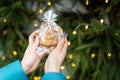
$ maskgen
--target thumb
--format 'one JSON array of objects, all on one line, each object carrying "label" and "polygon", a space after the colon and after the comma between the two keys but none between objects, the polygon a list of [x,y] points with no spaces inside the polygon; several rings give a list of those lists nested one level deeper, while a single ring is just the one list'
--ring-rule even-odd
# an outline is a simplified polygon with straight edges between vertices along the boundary
[{"label": "thumb", "polygon": [[62,39],[58,44],[56,48],[58,51],[61,51],[64,45],[65,39],[63,37]]},{"label": "thumb", "polygon": [[38,59],[41,60],[44,56],[45,58],[46,54],[41,54],[39,55],[38,53]]}]

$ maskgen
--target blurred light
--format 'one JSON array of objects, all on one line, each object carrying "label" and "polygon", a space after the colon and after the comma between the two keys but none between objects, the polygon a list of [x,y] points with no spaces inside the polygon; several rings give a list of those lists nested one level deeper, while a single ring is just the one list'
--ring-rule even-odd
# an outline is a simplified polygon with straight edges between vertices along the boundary
[{"label": "blurred light", "polygon": [[22,44],[22,40],[18,40],[18,44]]},{"label": "blurred light", "polygon": [[51,6],[51,2],[49,0],[48,5],[49,6]]},{"label": "blurred light", "polygon": [[39,76],[34,76],[34,80],[40,80],[41,77]]},{"label": "blurred light", "polygon": [[66,67],[63,66],[61,66],[60,69],[62,70]]},{"label": "blurred light", "polygon": [[86,0],[86,5],[89,5],[89,0]]},{"label": "blurred light", "polygon": [[70,54],[68,56],[70,59],[74,57],[72,56],[74,55]]},{"label": "blurred light", "polygon": [[34,23],[34,27],[38,27],[38,24],[36,23]]},{"label": "blurred light", "polygon": [[92,53],[91,56],[91,58],[94,58],[95,57],[95,53]]},{"label": "blurred light", "polygon": [[5,35],[7,34],[7,31],[5,29],[2,34]]},{"label": "blurred light", "polygon": [[105,0],[105,3],[108,3],[109,0]]},{"label": "blurred light", "polygon": [[85,25],[85,29],[88,29],[89,26],[87,25]]},{"label": "blurred light", "polygon": [[3,21],[5,24],[7,20],[5,19]]},{"label": "blurred light", "polygon": [[13,51],[13,55],[16,56],[17,55],[17,51]]},{"label": "blurred light", "polygon": [[107,56],[110,57],[111,57],[111,53],[108,53]]},{"label": "blurred light", "polygon": [[71,65],[73,68],[77,66],[75,65],[77,64],[73,63]]},{"label": "blurred light", "polygon": [[100,19],[100,23],[102,23],[103,25],[104,21],[103,19],[102,19]]},{"label": "blurred light", "polygon": [[34,76],[34,80],[37,80],[38,79],[37,76]]},{"label": "blurred light", "polygon": [[119,34],[120,33],[116,32],[115,35],[118,36]]},{"label": "blurred light", "polygon": [[7,57],[3,56],[0,58],[4,61],[6,58]]},{"label": "blurred light", "polygon": [[66,75],[66,79],[69,80],[70,79],[70,75]]},{"label": "blurred light", "polygon": [[39,9],[39,13],[42,14],[44,12],[43,9]]},{"label": "blurred light", "polygon": [[73,35],[76,35],[78,33],[75,31],[73,31]]},{"label": "blurred light", "polygon": [[71,44],[70,40],[69,42],[68,40],[68,46],[72,45]]},{"label": "blurred light", "polygon": [[9,55],[9,59],[12,59],[12,55]]},{"label": "blurred light", "polygon": [[40,80],[41,78],[41,76],[38,76],[38,79]]}]

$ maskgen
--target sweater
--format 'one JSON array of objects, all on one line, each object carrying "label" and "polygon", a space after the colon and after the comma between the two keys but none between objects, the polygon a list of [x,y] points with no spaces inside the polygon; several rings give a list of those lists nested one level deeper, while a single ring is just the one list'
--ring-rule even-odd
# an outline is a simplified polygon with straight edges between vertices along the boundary
[{"label": "sweater", "polygon": [[[6,66],[0,69],[0,80],[29,80],[27,76],[23,70],[21,64],[19,60],[18,60],[14,62],[9,64]],[[49,73],[44,74],[42,78],[40,79],[43,80],[66,80],[66,79],[64,75],[58,72],[47,72]]]}]

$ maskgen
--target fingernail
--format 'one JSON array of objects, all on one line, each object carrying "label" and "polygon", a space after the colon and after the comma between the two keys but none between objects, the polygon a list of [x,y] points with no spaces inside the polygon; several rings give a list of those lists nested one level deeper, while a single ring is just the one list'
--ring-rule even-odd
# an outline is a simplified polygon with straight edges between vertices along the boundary
[{"label": "fingernail", "polygon": [[68,34],[66,34],[65,36],[67,39],[68,35]]}]

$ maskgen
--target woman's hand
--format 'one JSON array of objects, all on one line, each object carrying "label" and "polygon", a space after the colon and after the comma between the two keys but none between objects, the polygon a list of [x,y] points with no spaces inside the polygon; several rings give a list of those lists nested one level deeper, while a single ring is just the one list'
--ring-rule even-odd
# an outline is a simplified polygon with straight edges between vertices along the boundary
[{"label": "woman's hand", "polygon": [[58,44],[55,50],[52,51],[49,55],[46,61],[45,66],[45,73],[50,72],[59,72],[60,70],[60,68],[66,55],[67,51],[68,42],[66,38],[66,37],[62,39]]},{"label": "woman's hand", "polygon": [[38,56],[37,52],[37,48],[39,44],[39,38],[35,35],[38,34],[39,30],[37,30],[33,32],[29,37],[29,43],[24,55],[24,56],[21,62],[23,70],[24,70],[26,74],[30,74],[29,73],[34,71],[38,66],[40,62],[44,55],[45,54]]}]

